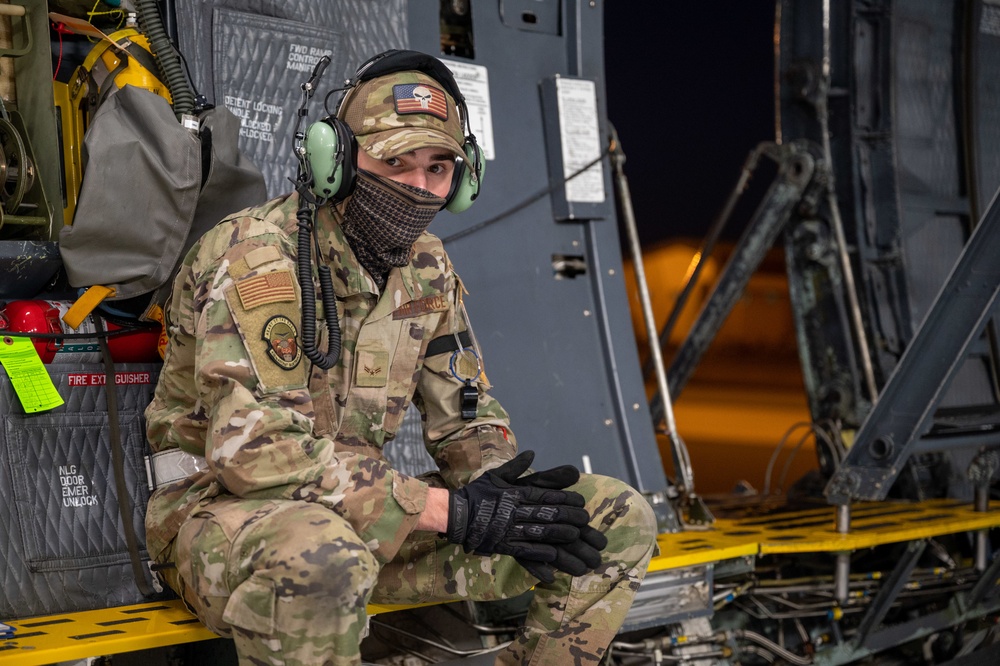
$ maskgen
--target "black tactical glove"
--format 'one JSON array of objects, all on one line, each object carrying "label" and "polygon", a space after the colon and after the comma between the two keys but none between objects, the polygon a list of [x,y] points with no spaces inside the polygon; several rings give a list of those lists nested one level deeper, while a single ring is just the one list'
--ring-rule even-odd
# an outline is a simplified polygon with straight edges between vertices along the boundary
[{"label": "black tactical glove", "polygon": [[585,499],[577,493],[563,489],[579,480],[579,473],[573,466],[565,466],[519,478],[529,467],[534,456],[533,452],[525,451],[507,463],[490,471],[466,486],[450,493],[447,539],[451,542],[463,545],[466,551],[484,555],[497,553],[512,556],[533,575],[546,582],[553,582],[554,568],[580,576],[600,564],[599,550],[607,544],[604,536],[588,526],[589,516],[583,508]]},{"label": "black tactical glove", "polygon": [[[581,575],[596,568],[601,563],[600,553],[607,545],[607,540],[604,534],[587,524],[579,527],[580,538],[572,543],[555,545],[555,558],[549,562],[534,561],[519,558],[518,562],[535,577],[544,582],[553,583],[555,570],[559,570],[575,575]],[[561,490],[576,483],[580,476],[579,470],[570,464],[532,474],[520,478],[504,475],[504,480],[518,486],[522,485]],[[535,453],[526,451],[533,457]]]}]

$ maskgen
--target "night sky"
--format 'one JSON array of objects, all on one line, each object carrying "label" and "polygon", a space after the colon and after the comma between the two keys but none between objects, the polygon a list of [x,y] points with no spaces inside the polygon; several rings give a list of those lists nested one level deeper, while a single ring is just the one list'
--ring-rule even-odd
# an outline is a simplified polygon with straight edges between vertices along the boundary
[{"label": "night sky", "polygon": [[[747,155],[758,142],[774,139],[773,31],[774,3],[757,0],[724,3],[690,2],[657,3],[655,13],[645,4],[609,0],[605,5],[605,61],[609,119],[618,132],[626,158],[625,168],[643,246],[678,236],[702,238],[736,182]],[[735,216],[726,238],[736,238],[741,228]]]}]

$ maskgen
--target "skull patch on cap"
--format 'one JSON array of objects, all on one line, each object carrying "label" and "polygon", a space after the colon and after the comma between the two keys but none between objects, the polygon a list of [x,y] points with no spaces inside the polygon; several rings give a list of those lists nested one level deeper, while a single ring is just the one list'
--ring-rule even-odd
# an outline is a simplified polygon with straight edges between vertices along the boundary
[{"label": "skull patch on cap", "polygon": [[444,92],[437,88],[421,83],[409,83],[393,85],[393,95],[396,114],[400,115],[418,113],[431,114],[443,120],[448,120],[448,104]]}]

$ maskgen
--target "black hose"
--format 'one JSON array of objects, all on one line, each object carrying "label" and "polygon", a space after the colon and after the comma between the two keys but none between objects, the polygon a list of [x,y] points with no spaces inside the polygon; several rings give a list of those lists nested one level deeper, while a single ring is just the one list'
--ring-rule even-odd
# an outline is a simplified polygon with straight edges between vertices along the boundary
[{"label": "black hose", "polygon": [[328,352],[325,356],[318,350],[316,340],[316,315],[315,298],[311,265],[311,250],[310,243],[313,226],[313,214],[308,202],[303,198],[297,211],[298,237],[296,266],[302,297],[302,307],[301,338],[303,352],[309,360],[322,369],[326,370],[334,366],[339,359],[341,346],[341,335],[331,274],[328,266],[322,265],[318,266],[321,295],[328,334]]},{"label": "black hose", "polygon": [[195,105],[195,95],[187,80],[180,58],[166,32],[157,4],[157,0],[136,0],[137,19],[141,32],[149,39],[150,50],[160,69],[164,83],[170,91],[173,109],[178,119],[183,115],[191,113]]}]

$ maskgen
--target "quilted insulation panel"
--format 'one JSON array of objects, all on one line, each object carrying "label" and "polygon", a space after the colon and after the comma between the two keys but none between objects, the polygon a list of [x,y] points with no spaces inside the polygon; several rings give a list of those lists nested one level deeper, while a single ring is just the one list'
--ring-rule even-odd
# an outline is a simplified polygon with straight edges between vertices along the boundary
[{"label": "quilted insulation panel", "polygon": [[[297,170],[293,139],[297,111],[303,100],[301,84],[308,80],[317,60],[326,53],[332,58],[305,120],[311,123],[326,115],[323,106],[327,91],[339,87],[367,57],[390,48],[407,48],[407,10],[405,0],[342,0],[319,2],[307,0],[177,0],[175,7],[179,46],[188,64],[196,90],[216,105],[223,104],[241,119],[239,147],[263,171],[269,198],[291,190]],[[340,96],[336,93],[330,97],[331,112]]]},{"label": "quilted insulation panel", "polygon": [[[122,527],[112,464],[103,368],[96,364],[46,366],[65,404],[46,413],[24,414],[6,373],[0,368],[0,402],[3,406],[0,442],[0,542],[0,617],[19,618],[42,614],[79,611],[145,601],[134,580]],[[149,491],[145,460],[147,453],[142,412],[152,397],[159,365],[117,364],[116,370],[125,474],[132,512],[132,525],[144,545],[144,517]]]}]

